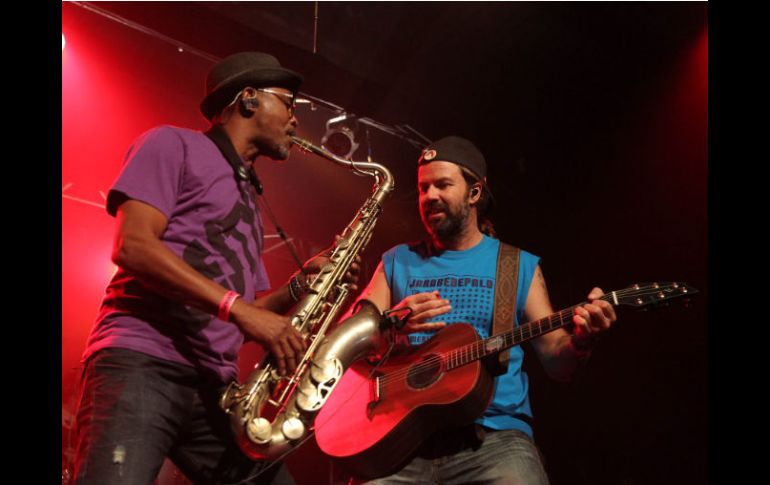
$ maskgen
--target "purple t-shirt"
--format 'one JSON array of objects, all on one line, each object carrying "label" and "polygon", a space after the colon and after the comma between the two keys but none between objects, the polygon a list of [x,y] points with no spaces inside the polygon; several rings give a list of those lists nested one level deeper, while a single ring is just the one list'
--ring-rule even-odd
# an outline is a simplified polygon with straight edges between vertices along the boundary
[{"label": "purple t-shirt", "polygon": [[[257,292],[267,290],[269,283],[261,257],[263,237],[262,224],[253,187],[247,182],[236,182],[233,170],[215,144],[201,132],[170,126],[160,126],[145,133],[130,147],[123,170],[108,194],[107,210],[114,217],[118,204],[127,198],[147,203],[162,212],[168,220],[167,228],[161,238],[162,242],[201,274],[238,293],[248,302],[253,301]],[[192,366],[225,382],[237,377],[237,354],[243,342],[243,335],[236,325],[191,307],[174,302],[150,290],[128,271],[119,268],[108,286],[96,321],[88,339],[83,359],[104,347],[117,347],[135,350],[163,359]]]}]

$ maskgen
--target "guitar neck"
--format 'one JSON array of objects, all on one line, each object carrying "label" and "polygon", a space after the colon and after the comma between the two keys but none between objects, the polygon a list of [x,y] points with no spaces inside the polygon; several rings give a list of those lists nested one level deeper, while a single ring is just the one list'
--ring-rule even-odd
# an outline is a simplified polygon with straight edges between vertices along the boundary
[{"label": "guitar neck", "polygon": [[[517,326],[511,330],[458,348],[449,352],[446,356],[446,366],[448,370],[458,367],[499,352],[563,327],[572,324],[572,318],[575,313],[575,309],[586,303],[580,303],[547,316],[541,319]],[[600,299],[608,300],[607,295]]]},{"label": "guitar neck", "polygon": [[[448,369],[455,368],[496,353],[560,328],[572,324],[572,318],[575,314],[575,309],[587,303],[583,302],[552,314],[536,321],[526,323],[518,326],[509,331],[458,348],[449,352],[445,356],[445,364]],[[686,297],[696,294],[698,290],[689,286],[685,283],[673,282],[664,283],[636,284],[626,289],[609,292],[598,299],[610,302],[613,306],[627,306],[638,309],[667,302],[668,299]]]}]

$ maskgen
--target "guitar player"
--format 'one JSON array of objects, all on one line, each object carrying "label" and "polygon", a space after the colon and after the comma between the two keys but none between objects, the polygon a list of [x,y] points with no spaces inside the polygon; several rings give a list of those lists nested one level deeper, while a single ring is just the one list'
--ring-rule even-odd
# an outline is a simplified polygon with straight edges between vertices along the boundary
[{"label": "guitar player", "polygon": [[[402,330],[412,345],[424,343],[438,330],[455,322],[470,323],[482,339],[512,326],[512,321],[498,323],[506,289],[510,294],[509,317],[514,313],[516,324],[539,319],[553,313],[544,278],[536,255],[499,243],[486,213],[493,200],[486,181],[486,162],[481,152],[468,140],[450,135],[424,148],[418,162],[419,211],[431,240],[413,244],[401,244],[384,253],[372,279],[359,298],[371,300],[382,310],[409,307],[412,312]],[[527,375],[522,370],[523,349],[517,345],[511,349],[506,371],[496,377],[493,398],[481,417],[470,425],[444,429],[425,439],[416,456],[401,470],[390,476],[366,482],[370,484],[423,483],[459,484],[464,483],[548,484],[548,479],[538,451],[533,441]],[[549,376],[562,381],[568,380],[590,353],[597,336],[617,320],[612,304],[597,299],[605,293],[595,287],[587,296],[590,303],[576,309],[572,334],[561,328],[534,339],[532,343]],[[498,258],[500,247],[507,247],[507,259]]]}]

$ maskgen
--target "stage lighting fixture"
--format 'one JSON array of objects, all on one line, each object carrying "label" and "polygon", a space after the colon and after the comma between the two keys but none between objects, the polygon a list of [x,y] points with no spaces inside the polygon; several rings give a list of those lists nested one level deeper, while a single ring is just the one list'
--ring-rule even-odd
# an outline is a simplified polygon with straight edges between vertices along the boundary
[{"label": "stage lighting fixture", "polygon": [[326,131],[321,141],[322,146],[338,157],[349,159],[359,146],[355,139],[358,126],[358,122],[355,116],[344,113],[342,115],[329,119],[326,123]]}]

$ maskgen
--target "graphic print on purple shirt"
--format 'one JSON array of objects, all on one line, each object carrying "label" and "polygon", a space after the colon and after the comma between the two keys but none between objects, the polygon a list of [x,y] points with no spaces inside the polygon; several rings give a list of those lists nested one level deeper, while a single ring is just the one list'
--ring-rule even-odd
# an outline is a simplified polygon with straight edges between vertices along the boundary
[{"label": "graphic print on purple shirt", "polygon": [[[163,126],[149,131],[140,137],[130,150],[124,167],[108,196],[108,212],[114,216],[118,205],[128,198],[149,204],[164,214],[169,224],[160,239],[165,245],[203,275],[242,295],[245,302],[253,301],[257,292],[267,290],[269,283],[261,257],[263,232],[254,192],[250,185],[236,183],[232,169],[219,150],[203,133],[176,127]],[[119,269],[107,288],[100,313],[89,337],[84,359],[101,348],[110,347],[128,348],[214,373],[219,380],[226,381],[237,376],[237,355],[244,337],[235,324],[222,321],[205,312],[171,301],[152,291],[123,269]]]},{"label": "graphic print on purple shirt", "polygon": [[[189,264],[206,276],[241,294],[246,291],[244,276],[244,267],[238,255],[242,255],[246,260],[249,270],[253,273],[257,264],[257,260],[248,250],[248,241],[261,241],[261,235],[254,224],[255,218],[254,210],[238,201],[227,216],[221,221],[208,221],[203,224],[207,243],[213,251],[209,249],[197,239],[190,242],[183,251],[183,259]],[[206,260],[214,253],[221,255],[227,262],[232,272],[226,276],[217,261],[207,264]],[[250,234],[244,234],[238,230],[238,222],[243,222],[250,227]],[[231,239],[240,251],[232,249],[226,243]],[[253,194],[249,190],[249,197],[253,207]],[[221,282],[222,276],[228,280],[229,284]]]}]

